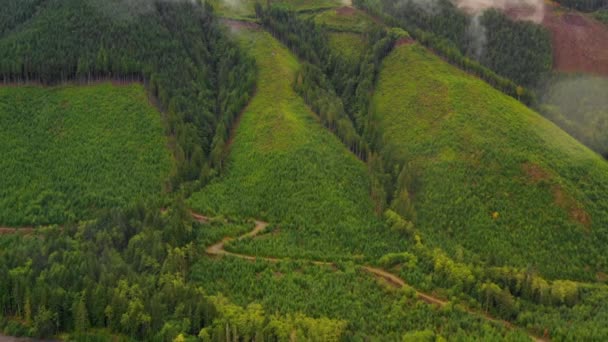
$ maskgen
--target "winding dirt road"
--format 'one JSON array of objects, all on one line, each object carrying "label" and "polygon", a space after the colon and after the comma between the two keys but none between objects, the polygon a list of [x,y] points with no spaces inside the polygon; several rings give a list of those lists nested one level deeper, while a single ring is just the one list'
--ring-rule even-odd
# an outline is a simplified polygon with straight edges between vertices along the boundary
[{"label": "winding dirt road", "polygon": [[[254,229],[236,238],[226,237],[205,249],[207,255],[214,256],[229,256],[251,261],[260,260],[275,263],[279,262],[284,259],[279,258],[255,256],[230,252],[225,250],[225,245],[232,241],[255,237],[261,234],[270,225],[266,222],[257,220],[256,219]],[[409,285],[401,278],[391,273],[379,268],[365,265],[358,265],[360,269],[396,288],[401,288]],[[448,301],[443,300],[427,293],[416,291],[417,298],[431,305],[441,307],[447,305]],[[489,321],[501,324],[510,329],[518,329],[514,325],[507,321],[495,318],[485,313],[466,308],[465,310],[470,314],[480,316]],[[34,232],[34,228],[30,227],[16,228],[0,227],[0,234],[30,234]],[[209,217],[193,212],[191,212],[191,216],[195,221],[206,224],[210,221]],[[336,266],[334,262],[330,262],[311,260],[305,260],[315,265],[324,266]],[[528,333],[529,337],[533,340],[539,342],[547,342],[549,339],[538,337]],[[0,335],[0,342],[1,342],[10,337]],[[16,340],[6,340],[10,342]]]},{"label": "winding dirt road", "polygon": [[[235,240],[241,240],[247,238],[252,238],[258,235],[264,231],[268,225],[268,222],[259,221],[255,221],[255,226],[253,230],[236,238],[227,237],[213,245],[209,246],[206,250],[206,254],[213,256],[227,255],[253,261],[258,260],[273,262],[275,263],[282,260],[279,258],[253,256],[226,251],[224,247],[228,243]],[[393,287],[400,288],[406,286],[406,282],[397,276],[384,270],[369,266],[360,266],[361,269],[384,281]],[[427,294],[416,291],[418,298],[429,304],[442,306],[448,303],[445,301]],[[193,218],[199,222],[203,223],[208,222],[208,218],[202,215],[193,213]],[[336,266],[331,262],[307,260],[316,265],[327,266]]]},{"label": "winding dirt road", "polygon": [[11,234],[30,234],[34,232],[34,228],[30,227],[15,228],[5,227],[0,227],[0,235]]},{"label": "winding dirt road", "polygon": [[[264,232],[268,225],[267,222],[256,220],[254,229],[249,232],[236,238],[226,237],[217,243],[210,246],[206,249],[206,253],[211,256],[228,256],[240,258],[245,260],[254,261],[258,260],[276,263],[281,261],[281,258],[263,257],[249,255],[230,252],[225,250],[225,245],[234,240],[241,240],[247,238],[252,238]],[[360,265],[360,269],[396,288],[401,288],[409,285],[401,278],[393,274],[382,269],[370,266]],[[417,298],[429,304],[441,307],[447,305],[448,301],[443,300],[426,293],[421,292],[416,290]],[[485,313],[466,308],[465,310],[470,314],[480,316],[489,321],[501,324],[510,329],[518,329],[514,325],[507,321],[495,318]],[[197,222],[206,223],[210,220],[208,217],[193,212],[192,216]],[[306,260],[313,264],[321,266],[335,266],[333,262],[329,262],[310,260]],[[541,338],[528,333],[529,337],[533,340],[539,342],[548,342],[550,339]]]}]

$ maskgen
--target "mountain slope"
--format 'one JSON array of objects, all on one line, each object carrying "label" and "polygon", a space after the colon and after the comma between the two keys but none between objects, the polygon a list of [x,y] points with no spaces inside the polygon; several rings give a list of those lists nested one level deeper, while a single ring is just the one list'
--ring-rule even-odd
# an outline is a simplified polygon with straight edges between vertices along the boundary
[{"label": "mountain slope", "polygon": [[[373,213],[373,207],[369,194],[369,182],[365,165],[347,150],[339,140],[317,122],[315,116],[291,87],[299,64],[290,52],[266,32],[239,32],[243,47],[248,49],[256,58],[260,72],[256,95],[243,114],[239,125],[235,132],[225,175],[192,197],[191,204],[194,209],[207,214],[225,214],[233,216],[256,217],[280,225],[281,232],[269,241],[262,239],[257,244],[256,254],[327,257],[340,258],[347,255],[359,255],[364,248],[372,248],[365,241],[375,229],[370,229],[379,224]],[[379,242],[387,240],[379,238]]]},{"label": "mountain slope", "polygon": [[547,276],[593,279],[597,271],[605,270],[607,266],[604,247],[608,239],[608,201],[601,197],[608,191],[608,165],[602,159],[551,123],[513,99],[505,96],[481,81],[453,67],[418,45],[401,45],[385,60],[374,99],[374,110],[384,132],[385,150],[409,166],[417,181],[410,190],[417,214],[416,224],[431,244],[442,247],[453,255],[464,255],[472,260],[484,260],[493,264],[535,267]]},{"label": "mountain slope", "polygon": [[164,182],[168,179],[171,160],[159,113],[149,102],[142,85],[113,86],[109,83],[92,86],[77,87],[73,86],[49,88],[35,87],[0,87],[0,135],[2,143],[0,147],[2,176],[0,180],[0,224],[17,225],[63,223],[67,220],[91,218],[96,209],[122,206],[150,195],[160,193]]}]

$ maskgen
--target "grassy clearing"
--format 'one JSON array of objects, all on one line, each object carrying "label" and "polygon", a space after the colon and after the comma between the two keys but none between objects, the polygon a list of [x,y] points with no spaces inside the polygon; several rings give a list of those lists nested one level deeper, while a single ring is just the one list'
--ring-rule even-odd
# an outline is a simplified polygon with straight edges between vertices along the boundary
[{"label": "grassy clearing", "polygon": [[399,47],[385,60],[374,99],[374,109],[384,131],[387,151],[409,164],[418,181],[411,190],[417,214],[416,224],[430,244],[442,247],[457,259],[480,260],[494,263],[536,268],[549,277],[566,277],[594,279],[595,273],[608,267],[605,246],[608,241],[608,202],[603,195],[608,191],[608,164],[598,156],[544,118],[514,100],[494,90],[483,82],[453,67],[418,45],[405,45]]},{"label": "grassy clearing", "polygon": [[246,20],[250,20],[255,18],[255,13],[254,6],[256,2],[255,0],[244,0],[232,1],[214,0],[210,0],[209,3],[213,8],[216,14],[220,17],[235,19]]},{"label": "grassy clearing", "polygon": [[[271,264],[264,262],[251,262],[233,258],[221,258],[217,259],[203,259],[193,266],[190,277],[196,283],[201,283],[210,294],[222,293],[241,306],[246,306],[253,302],[261,304],[266,312],[285,314],[303,313],[312,317],[326,317],[347,321],[346,340],[370,340],[399,341],[407,333],[411,336],[418,333],[411,341],[434,340],[434,334],[456,340],[495,340],[528,341],[527,336],[519,332],[508,331],[498,323],[489,323],[483,319],[468,314],[455,307],[440,309],[418,301],[410,289],[397,290],[350,265],[341,265],[336,269],[296,262],[284,262],[277,264]],[[420,339],[426,335],[426,339]]]},{"label": "grassy clearing", "polygon": [[160,115],[149,102],[142,86],[136,84],[117,87],[107,84],[80,87],[70,86],[52,88],[30,87],[0,87],[0,137],[2,137],[0,167],[2,174],[0,178],[0,223],[4,225],[32,225],[64,222],[68,220],[90,218],[96,209],[120,206],[149,195],[160,193],[171,166],[171,158],[164,135]]},{"label": "grassy clearing", "polygon": [[325,11],[324,11],[314,16],[314,20],[316,24],[324,26],[330,30],[334,31],[360,33],[365,32],[378,25],[367,13],[357,9],[349,7],[342,7]]},{"label": "grassy clearing", "polygon": [[329,44],[332,49],[340,54],[345,58],[351,60],[358,61],[364,55],[365,51],[368,46],[364,38],[360,34],[344,32],[333,32],[329,34]]},{"label": "grassy clearing", "polygon": [[294,56],[267,32],[241,32],[240,37],[243,46],[255,56],[259,69],[259,77],[256,95],[245,111],[235,135],[225,175],[191,197],[190,204],[195,210],[209,215],[222,214],[237,217],[255,217],[279,225],[278,231],[269,239],[246,240],[239,243],[245,251],[257,255],[292,256],[333,259],[354,257],[375,248],[378,256],[386,246],[381,242],[394,240],[378,237],[373,245],[367,241],[374,234],[384,234],[373,212],[373,205],[368,193],[369,181],[365,165],[347,150],[335,136],[323,128],[303,101],[293,90],[291,84],[299,65]]},{"label": "grassy clearing", "polygon": [[[211,0],[209,2],[219,17],[243,20],[255,20],[255,11],[254,7],[256,2],[260,2],[262,5],[266,5],[266,2],[262,2],[258,0],[237,0],[233,1]],[[341,2],[337,0],[282,0],[272,3],[274,4],[281,4],[293,10],[301,12],[313,12],[337,7],[341,5]]]}]

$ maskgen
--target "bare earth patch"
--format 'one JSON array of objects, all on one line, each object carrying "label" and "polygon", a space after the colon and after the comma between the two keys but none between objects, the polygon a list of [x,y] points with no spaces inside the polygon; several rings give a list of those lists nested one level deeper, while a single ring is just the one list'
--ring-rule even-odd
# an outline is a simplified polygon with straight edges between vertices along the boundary
[{"label": "bare earth patch", "polygon": [[548,180],[550,177],[549,173],[543,169],[543,168],[536,164],[532,163],[524,163],[522,167],[522,168],[532,183],[537,183],[544,180]]},{"label": "bare earth patch", "polygon": [[551,34],[554,57],[553,68],[561,72],[580,72],[603,75],[608,75],[608,26],[582,13],[566,9],[555,3],[546,3],[544,16],[540,12],[540,17],[536,21],[534,9],[529,6],[521,5],[509,7],[504,10],[505,14],[515,20],[529,20],[533,18],[535,22],[541,23]]},{"label": "bare earth patch", "polygon": [[342,6],[344,7],[337,8],[335,11],[337,15],[350,16],[354,15],[356,11],[357,10],[352,7],[346,6]]},{"label": "bare earth patch", "polygon": [[554,69],[563,72],[584,72],[593,74],[608,75],[608,27],[597,21],[587,16],[573,11],[561,15],[554,6],[548,6],[547,13],[543,21],[543,26],[547,28],[551,33],[554,52]]},{"label": "bare earth patch", "polygon": [[[556,184],[552,186],[552,191],[555,204],[568,212],[570,219],[582,225],[588,229],[591,224],[591,218],[589,215],[576,200],[566,193],[560,185]],[[522,168],[527,178],[532,184],[536,184],[542,181],[546,181],[551,179],[551,175],[544,169],[540,166],[530,162],[522,164]]]},{"label": "bare earth patch", "polygon": [[587,212],[570,196],[558,185],[553,186],[553,193],[555,204],[567,211],[569,215],[570,219],[582,225],[588,230],[591,224],[591,218]]},{"label": "bare earth patch", "polygon": [[220,20],[225,25],[234,30],[248,29],[253,30],[259,30],[260,28],[259,24],[253,22],[247,21],[238,20],[230,19],[224,19],[226,18]]},{"label": "bare earth patch", "polygon": [[395,44],[396,47],[403,45],[410,45],[416,43],[414,42],[416,41],[409,37],[405,37],[398,39]]}]

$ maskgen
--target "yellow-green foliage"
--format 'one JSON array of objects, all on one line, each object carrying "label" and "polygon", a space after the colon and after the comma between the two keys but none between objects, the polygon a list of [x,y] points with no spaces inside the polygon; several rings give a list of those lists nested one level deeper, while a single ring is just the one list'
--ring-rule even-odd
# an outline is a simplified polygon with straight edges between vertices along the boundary
[{"label": "yellow-green foliage", "polygon": [[226,18],[239,19],[251,19],[255,18],[255,13],[254,6],[257,0],[239,0],[233,1],[213,0],[209,0],[209,2],[218,16]]},{"label": "yellow-green foliage", "polygon": [[[329,319],[325,317],[317,318],[312,318],[300,313],[284,315],[266,315],[262,306],[256,303],[251,303],[245,308],[239,306],[232,303],[222,295],[210,297],[218,312],[218,317],[213,323],[218,329],[227,331],[226,340],[241,338],[245,340],[264,340],[264,336],[260,331],[266,331],[273,336],[277,336],[282,340],[327,341],[340,341],[347,325],[345,321]],[[213,327],[206,327],[198,335],[203,339],[209,335]]]},{"label": "yellow-green foliage", "polygon": [[[510,330],[500,323],[488,323],[484,317],[470,314],[455,306],[440,309],[432,305],[423,304],[408,286],[398,290],[373,277],[350,264],[339,264],[335,267],[314,265],[310,263],[294,261],[271,263],[262,261],[254,262],[233,258],[201,258],[192,268],[190,279],[204,287],[208,294],[223,293],[234,303],[242,307],[230,309],[230,317],[245,327],[255,321],[252,317],[259,317],[260,306],[255,305],[242,309],[252,303],[259,303],[266,313],[272,313],[268,330],[281,336],[290,328],[298,334],[297,341],[326,341],[346,327],[346,337],[356,341],[398,341],[405,332],[421,329],[438,331],[457,341],[477,340],[490,341],[526,341],[526,335],[520,331]],[[414,256],[404,253],[398,256],[411,265],[416,261]],[[224,309],[219,307],[220,316],[226,317]],[[237,330],[243,332],[247,328]]]},{"label": "yellow-green foliage", "polygon": [[109,84],[79,87],[73,86],[51,88],[33,87],[0,87],[0,156],[0,171],[0,225],[21,225],[59,223],[72,219],[81,219],[90,217],[96,209],[120,206],[149,195],[159,193],[171,167],[171,158],[163,132],[160,113],[150,104],[141,84],[116,87]]},{"label": "yellow-green foliage", "polygon": [[[255,11],[254,7],[256,2],[258,2],[265,7],[266,1],[252,0],[236,0],[232,1],[216,0],[209,0],[209,2],[214,9],[216,14],[220,17],[243,20],[248,20],[255,19]],[[281,0],[277,1],[272,1],[273,4],[279,4],[296,11],[305,12],[329,9],[339,6],[341,2],[337,0]]]},{"label": "yellow-green foliage", "polygon": [[259,77],[256,94],[245,111],[235,134],[225,175],[194,195],[190,201],[193,208],[203,213],[260,218],[279,225],[282,232],[269,239],[263,238],[239,242],[240,248],[256,254],[328,257],[342,258],[362,253],[364,249],[372,248],[367,231],[378,223],[375,218],[369,192],[369,182],[365,165],[346,149],[336,137],[318,123],[314,115],[292,88],[293,78],[300,65],[290,52],[267,32],[240,32],[241,44],[255,57],[259,68]]},{"label": "yellow-green foliage", "polygon": [[363,55],[367,46],[366,42],[362,35],[357,33],[341,32],[330,32],[328,35],[330,48],[335,52],[341,55],[347,59],[355,61],[359,61]]},{"label": "yellow-green foliage", "polygon": [[608,268],[605,246],[608,241],[608,201],[604,198],[608,190],[608,164],[595,154],[550,122],[513,99],[493,89],[484,82],[453,67],[419,45],[400,45],[385,59],[373,103],[373,110],[384,134],[385,152],[400,161],[408,164],[416,178],[411,192],[416,212],[416,228],[424,233],[427,242],[443,248],[452,255],[461,247],[492,263],[521,266],[535,266],[546,276],[593,278],[595,272]]},{"label": "yellow-green foliage", "polygon": [[369,30],[379,25],[365,12],[354,8],[343,7],[335,9],[328,10],[315,15],[314,20],[316,24],[324,26],[329,29],[335,31],[361,33]]}]

